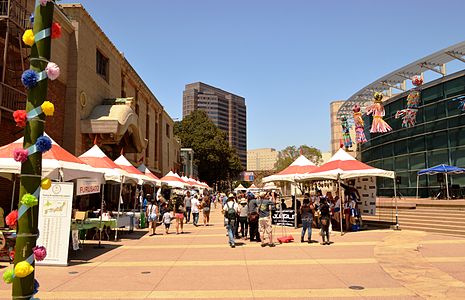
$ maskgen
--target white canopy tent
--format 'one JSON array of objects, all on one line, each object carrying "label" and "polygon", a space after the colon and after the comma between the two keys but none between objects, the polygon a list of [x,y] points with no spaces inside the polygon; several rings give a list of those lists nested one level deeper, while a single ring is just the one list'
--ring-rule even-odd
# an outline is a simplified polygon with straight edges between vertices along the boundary
[{"label": "white canopy tent", "polygon": [[247,190],[242,184],[238,184],[240,185],[238,186],[234,189],[235,192],[242,191],[247,191]]},{"label": "white canopy tent", "polygon": [[282,181],[294,182],[296,177],[303,174],[310,172],[316,168],[316,165],[308,159],[303,155],[300,155],[293,163],[283,170],[273,175],[265,177],[262,180],[263,183]]}]

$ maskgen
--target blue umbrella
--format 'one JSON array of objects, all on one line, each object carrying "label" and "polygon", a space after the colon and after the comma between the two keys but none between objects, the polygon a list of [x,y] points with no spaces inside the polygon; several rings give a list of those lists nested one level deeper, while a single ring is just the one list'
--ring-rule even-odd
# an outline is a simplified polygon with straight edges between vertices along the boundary
[{"label": "blue umbrella", "polygon": [[437,166],[422,170],[417,173],[417,199],[418,197],[418,176],[423,175],[431,175],[438,174],[440,173],[445,174],[446,183],[447,199],[449,199],[448,178],[448,174],[458,174],[465,173],[465,169],[463,168],[442,164]]}]

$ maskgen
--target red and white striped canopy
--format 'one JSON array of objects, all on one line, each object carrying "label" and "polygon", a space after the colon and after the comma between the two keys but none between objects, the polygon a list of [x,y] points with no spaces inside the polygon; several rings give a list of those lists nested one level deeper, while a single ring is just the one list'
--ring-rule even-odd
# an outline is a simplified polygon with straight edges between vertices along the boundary
[{"label": "red and white striped canopy", "polygon": [[294,181],[296,177],[309,172],[313,171],[316,167],[314,163],[307,159],[304,155],[300,155],[293,163],[283,170],[276,174],[263,178],[262,181],[264,183],[276,181]]},{"label": "red and white striped canopy", "polygon": [[95,144],[93,147],[78,157],[83,161],[89,165],[104,173],[106,181],[114,181],[118,182],[134,180],[136,181],[140,180],[128,173],[119,166],[114,162]]},{"label": "red and white striped canopy", "polygon": [[178,174],[171,171],[170,172],[160,179],[162,183],[164,183],[171,187],[184,188],[191,186],[183,180],[182,179]]},{"label": "red and white striped canopy", "polygon": [[[53,180],[60,180],[67,181],[79,178],[94,178],[103,181],[103,173],[91,167],[81,160],[64,149],[53,140],[52,141],[52,149],[42,154],[42,176],[47,177]],[[23,137],[14,142],[4,146],[0,147],[0,173],[21,174],[21,163],[17,162],[13,159],[13,150],[17,148],[23,148]]]},{"label": "red and white striped canopy", "polygon": [[357,160],[341,148],[333,156],[328,162],[310,172],[298,177],[299,182],[300,181],[319,179],[331,179],[335,180],[338,178],[345,179],[368,176],[374,176],[392,178],[395,176],[394,172],[375,168],[368,165]]},{"label": "red and white striped canopy", "polygon": [[149,170],[145,165],[146,164],[141,164],[137,169],[143,173],[147,176],[154,180],[157,184],[160,184],[160,179]]},{"label": "red and white striped canopy", "polygon": [[139,184],[141,184],[145,182],[150,182],[155,183],[158,181],[154,179],[147,176],[131,164],[124,155],[120,155],[114,162],[120,167],[131,175],[139,179]]}]

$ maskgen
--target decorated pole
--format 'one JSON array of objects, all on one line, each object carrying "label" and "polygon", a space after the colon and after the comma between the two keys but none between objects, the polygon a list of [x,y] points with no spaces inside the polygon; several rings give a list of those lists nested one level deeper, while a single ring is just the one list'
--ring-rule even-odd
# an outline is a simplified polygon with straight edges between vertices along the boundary
[{"label": "decorated pole", "polygon": [[22,76],[22,82],[28,91],[28,97],[25,110],[18,110],[12,113],[18,127],[24,127],[24,137],[23,148],[13,150],[13,156],[16,161],[22,163],[18,209],[7,216],[7,225],[13,228],[17,227],[17,233],[14,262],[14,268],[6,270],[3,274],[3,278],[6,283],[13,283],[12,299],[32,299],[37,292],[39,285],[34,276],[34,269],[35,261],[43,260],[47,254],[44,247],[35,245],[39,234],[38,227],[38,202],[41,188],[46,189],[50,188],[51,183],[48,178],[42,179],[42,154],[52,147],[50,137],[44,136],[45,116],[53,116],[54,106],[51,102],[46,101],[47,95],[48,79],[53,80],[59,76],[59,69],[57,65],[49,61],[51,54],[51,39],[61,36],[61,27],[56,22],[52,24],[53,18],[54,2],[50,0],[41,0],[36,2],[35,14],[30,18],[33,23],[33,30],[27,29],[23,35],[23,41],[26,45],[31,47],[30,69],[25,71]]}]

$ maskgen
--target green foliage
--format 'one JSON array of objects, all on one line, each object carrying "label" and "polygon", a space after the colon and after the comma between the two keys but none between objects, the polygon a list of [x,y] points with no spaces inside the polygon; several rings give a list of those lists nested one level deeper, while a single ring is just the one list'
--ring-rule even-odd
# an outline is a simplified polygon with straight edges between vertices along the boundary
[{"label": "green foliage", "polygon": [[200,178],[210,184],[223,180],[230,180],[234,178],[243,170],[241,164],[240,160],[234,149],[229,146],[226,138],[226,134],[222,131],[210,120],[205,112],[200,110],[196,110],[181,121],[176,123],[174,127],[174,133],[181,141],[182,147],[192,148],[194,151],[194,163],[197,165]]},{"label": "green foliage", "polygon": [[293,146],[289,146],[282,150],[278,154],[278,160],[275,165],[275,168],[278,172],[286,168],[296,159],[300,156],[300,150],[304,156],[314,163],[318,165],[322,162],[322,155],[320,150],[316,148],[305,145],[301,145],[300,147]]}]

